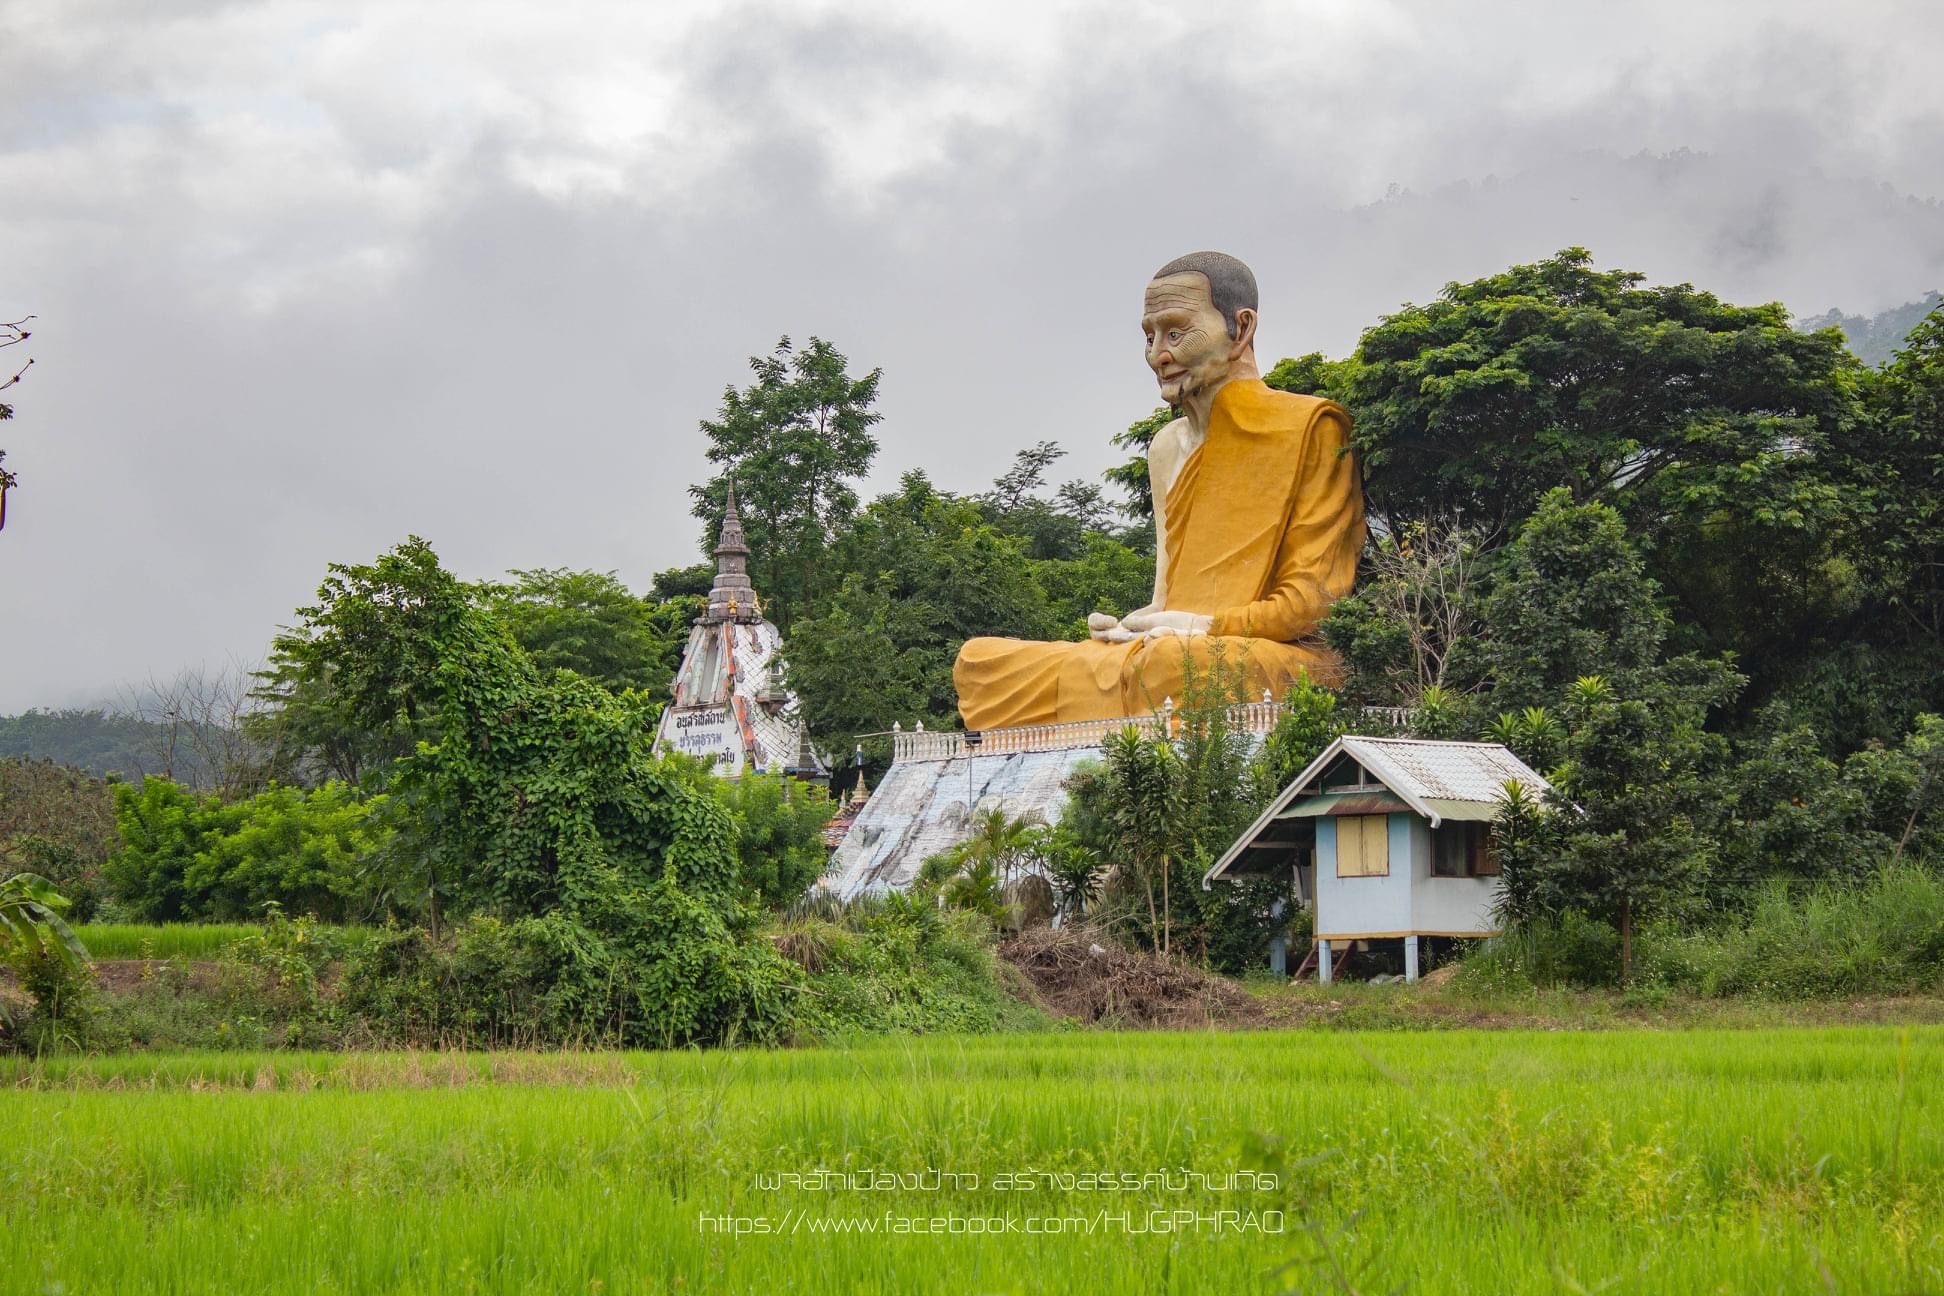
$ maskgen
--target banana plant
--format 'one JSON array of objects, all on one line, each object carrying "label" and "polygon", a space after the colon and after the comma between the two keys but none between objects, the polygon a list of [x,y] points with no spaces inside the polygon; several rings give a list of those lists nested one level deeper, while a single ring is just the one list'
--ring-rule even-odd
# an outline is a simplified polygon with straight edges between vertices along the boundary
[{"label": "banana plant", "polygon": [[10,958],[21,952],[44,951],[76,968],[89,959],[87,949],[62,917],[70,902],[58,893],[47,879],[32,873],[17,873],[0,883],[0,953]]}]

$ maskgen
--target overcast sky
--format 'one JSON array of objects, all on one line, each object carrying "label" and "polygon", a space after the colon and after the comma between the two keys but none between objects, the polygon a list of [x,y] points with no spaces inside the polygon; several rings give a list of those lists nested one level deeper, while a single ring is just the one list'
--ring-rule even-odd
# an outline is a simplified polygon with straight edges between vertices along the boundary
[{"label": "overcast sky", "polygon": [[1155,404],[1137,340],[1141,285],[1165,259],[1208,246],[1248,259],[1263,288],[1262,358],[1319,350],[1342,355],[1382,312],[1572,243],[1657,281],[1691,281],[1738,301],[1874,313],[1944,284],[1944,24],[1934,3],[1401,4],[703,3],[7,0],[0,7],[0,314],[34,314],[33,366],[0,439],[21,479],[0,538],[0,711],[95,702],[148,675],[257,657],[334,560],[360,561],[417,532],[465,577],[554,564],[617,570],[634,587],[699,555],[685,487],[707,475],[697,423],[780,335],[827,337],[861,370],[884,368],[875,488],[918,466],[949,488],[978,489],[1041,437],[1068,446],[1067,475],[1093,475],[1115,459],[1106,439]]}]

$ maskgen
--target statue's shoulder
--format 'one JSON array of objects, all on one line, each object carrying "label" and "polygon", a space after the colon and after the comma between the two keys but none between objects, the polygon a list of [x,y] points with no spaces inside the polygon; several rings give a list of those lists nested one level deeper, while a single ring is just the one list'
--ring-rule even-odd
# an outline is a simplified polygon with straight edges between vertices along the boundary
[{"label": "statue's shoulder", "polygon": [[1308,429],[1319,417],[1333,413],[1348,423],[1348,413],[1335,402],[1318,396],[1280,391],[1260,382],[1240,384],[1231,408],[1232,415],[1238,427],[1254,433],[1300,433]]},{"label": "statue's shoulder", "polygon": [[1188,428],[1188,421],[1186,416],[1175,418],[1161,428],[1155,435],[1149,447],[1150,456],[1158,449],[1166,453],[1176,452],[1179,448],[1183,437]]}]

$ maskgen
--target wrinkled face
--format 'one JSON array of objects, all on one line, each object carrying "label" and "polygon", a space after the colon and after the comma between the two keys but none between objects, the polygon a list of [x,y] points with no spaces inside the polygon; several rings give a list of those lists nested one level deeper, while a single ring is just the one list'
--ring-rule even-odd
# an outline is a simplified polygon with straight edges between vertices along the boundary
[{"label": "wrinkled face", "polygon": [[1225,319],[1213,304],[1206,276],[1192,272],[1152,279],[1146,289],[1142,327],[1146,342],[1146,360],[1159,382],[1162,398],[1170,405],[1180,405],[1185,395],[1219,384],[1233,362],[1233,341],[1228,335]]}]

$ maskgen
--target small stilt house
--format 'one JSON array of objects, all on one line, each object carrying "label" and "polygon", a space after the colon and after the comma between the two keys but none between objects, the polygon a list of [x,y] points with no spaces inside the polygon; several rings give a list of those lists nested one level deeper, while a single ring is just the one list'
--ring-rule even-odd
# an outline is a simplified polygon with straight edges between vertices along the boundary
[{"label": "small stilt house", "polygon": [[1498,868],[1490,830],[1509,784],[1519,784],[1536,797],[1551,786],[1503,745],[1347,735],[1337,739],[1292,782],[1204,875],[1203,887],[1247,875],[1294,875],[1298,895],[1313,907],[1318,980],[1331,979],[1334,956],[1352,943],[1403,940],[1405,979],[1417,978],[1420,937],[1479,937],[1497,935]]}]

